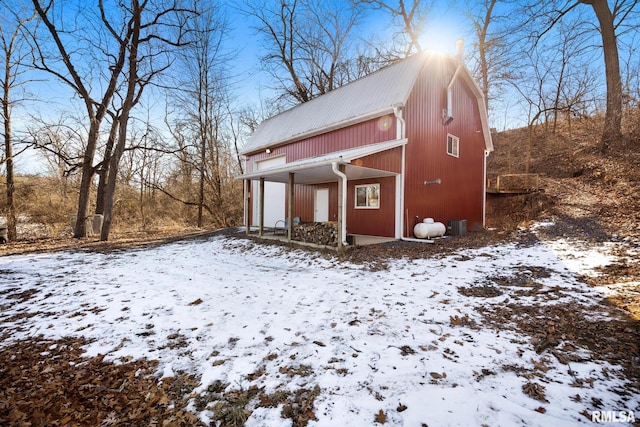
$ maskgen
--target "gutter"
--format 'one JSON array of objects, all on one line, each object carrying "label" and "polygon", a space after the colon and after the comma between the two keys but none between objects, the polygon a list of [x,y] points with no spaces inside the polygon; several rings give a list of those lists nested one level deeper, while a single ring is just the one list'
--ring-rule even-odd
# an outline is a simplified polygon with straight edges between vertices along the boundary
[{"label": "gutter", "polygon": [[344,173],[339,170],[337,161],[331,164],[332,170],[341,180],[342,190],[342,206],[341,219],[342,217],[341,226],[341,237],[343,246],[348,246],[346,239],[346,209],[347,187],[347,177]]}]

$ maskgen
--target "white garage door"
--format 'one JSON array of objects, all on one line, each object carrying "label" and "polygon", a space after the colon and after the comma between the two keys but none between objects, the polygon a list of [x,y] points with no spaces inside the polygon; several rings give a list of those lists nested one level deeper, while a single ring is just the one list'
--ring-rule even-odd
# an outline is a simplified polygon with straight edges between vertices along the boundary
[{"label": "white garage door", "polygon": [[[265,182],[264,191],[265,191],[264,222],[264,227],[273,227],[277,221],[285,219],[285,206],[286,184],[282,183]],[[282,156],[257,162],[257,170],[263,170],[272,168],[286,164],[286,157]],[[255,226],[259,224],[259,202],[260,198],[259,191],[259,182],[253,181],[253,193],[256,197],[253,197],[253,218],[252,222]]]}]

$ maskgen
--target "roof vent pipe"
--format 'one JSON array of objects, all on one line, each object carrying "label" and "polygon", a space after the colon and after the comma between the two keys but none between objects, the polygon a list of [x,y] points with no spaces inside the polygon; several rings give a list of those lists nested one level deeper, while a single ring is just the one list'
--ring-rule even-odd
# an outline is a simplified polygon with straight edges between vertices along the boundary
[{"label": "roof vent pipe", "polygon": [[453,109],[452,90],[453,86],[462,67],[463,39],[459,39],[456,43],[457,57],[457,66],[455,71],[447,87],[447,107],[443,111],[443,124],[446,125],[450,123],[453,119],[453,114],[452,107]]}]

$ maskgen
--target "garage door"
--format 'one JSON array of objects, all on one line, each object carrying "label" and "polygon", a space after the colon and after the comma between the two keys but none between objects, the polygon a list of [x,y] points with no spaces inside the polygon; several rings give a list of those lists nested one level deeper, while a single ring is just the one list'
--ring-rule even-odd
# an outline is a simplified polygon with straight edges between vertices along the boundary
[{"label": "garage door", "polygon": [[[286,184],[282,183],[265,182],[264,191],[265,191],[264,204],[264,227],[274,227],[276,222],[285,219],[285,206]],[[282,156],[257,162],[257,170],[265,170],[286,164],[286,156]],[[260,198],[259,191],[259,182],[253,181],[253,193],[256,197],[253,197],[253,219],[252,224],[259,225],[259,202]]]}]

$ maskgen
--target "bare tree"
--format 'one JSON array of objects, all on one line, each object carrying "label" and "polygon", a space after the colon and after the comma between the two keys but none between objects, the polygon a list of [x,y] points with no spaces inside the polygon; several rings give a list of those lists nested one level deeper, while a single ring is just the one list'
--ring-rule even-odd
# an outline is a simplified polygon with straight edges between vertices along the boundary
[{"label": "bare tree", "polygon": [[[106,180],[103,184],[104,220],[101,236],[102,241],[108,239],[112,218],[112,207],[118,172],[118,163],[126,147],[128,123],[133,109],[140,101],[144,88],[171,65],[171,53],[167,46],[181,47],[183,34],[181,30],[189,10],[182,7],[180,0],[132,0],[115,4],[105,4],[105,0],[98,0],[95,7],[81,8],[72,12],[82,14],[84,18],[70,21],[62,16],[65,7],[60,0],[48,0],[44,5],[42,0],[32,0],[38,15],[53,40],[57,54],[51,56],[46,53],[47,43],[38,38],[38,55],[34,61],[37,68],[49,72],[71,87],[84,103],[89,123],[89,129],[82,167],[82,175],[78,206],[78,214],[74,231],[74,237],[84,236],[92,178],[97,170],[107,174]],[[113,152],[95,166],[94,161],[103,120],[112,108],[118,112],[113,114],[110,143]]]},{"label": "bare tree", "polygon": [[622,137],[621,127],[622,117],[622,88],[616,30],[614,21],[617,15],[626,13],[629,7],[633,8],[637,4],[637,0],[633,0],[626,5],[624,0],[616,3],[613,12],[609,7],[607,0],[579,0],[580,3],[591,5],[599,23],[605,66],[605,72],[607,91],[606,111],[604,128],[601,138],[601,152],[606,152],[611,144]]},{"label": "bare tree", "polygon": [[2,88],[2,93],[0,117],[3,123],[4,153],[4,158],[6,182],[6,197],[7,209],[6,213],[8,238],[13,241],[17,238],[16,219],[15,193],[14,150],[12,119],[12,108],[20,101],[12,94],[16,88],[29,82],[21,79],[26,71],[25,61],[30,53],[26,41],[24,28],[27,23],[32,20],[33,16],[22,17],[19,15],[25,11],[13,10],[13,5],[5,5],[3,15],[0,19],[0,49],[4,58],[3,69],[0,75],[0,84]]},{"label": "bare tree", "polygon": [[589,5],[593,11],[597,20],[597,26],[602,42],[602,49],[605,66],[606,94],[606,107],[605,122],[600,141],[600,150],[605,154],[612,142],[622,139],[621,123],[622,117],[622,85],[620,72],[619,51],[617,37],[617,31],[627,18],[636,8],[640,0],[616,0],[610,8],[608,0],[564,0],[549,2],[538,2],[530,6],[531,16],[535,18],[540,17],[547,20],[546,24],[538,35],[538,40],[553,28],[557,23],[580,5]]},{"label": "bare tree", "polygon": [[554,73],[554,64],[546,60],[544,48],[538,46],[525,53],[527,61],[521,64],[525,65],[517,79],[510,81],[514,88],[521,96],[525,104],[525,108],[527,112],[527,118],[528,136],[525,154],[525,168],[524,173],[528,174],[530,170],[530,164],[533,136],[536,125],[542,121],[546,122],[547,114],[553,109],[548,106],[549,101],[547,85],[550,80],[550,76]]},{"label": "bare tree", "polygon": [[122,25],[118,30],[104,17],[103,21],[114,38],[126,48],[126,69],[122,86],[124,93],[120,101],[120,108],[116,117],[118,137],[108,164],[108,175],[104,193],[104,219],[100,239],[104,241],[108,240],[113,218],[113,204],[118,175],[119,163],[126,148],[128,126],[132,111],[139,102],[146,87],[171,65],[171,60],[166,57],[171,53],[169,47],[182,47],[186,46],[185,35],[185,23],[192,12],[190,8],[183,8],[177,0],[160,0],[154,3],[147,0],[131,0],[129,5],[121,7],[121,11],[126,18],[126,25]]},{"label": "bare tree", "polygon": [[385,53],[391,60],[409,56],[414,53],[421,51],[422,47],[420,43],[420,38],[424,29],[431,5],[425,0],[397,0],[392,6],[389,1],[381,0],[352,0],[356,6],[362,6],[377,10],[383,11],[389,14],[399,29],[394,35],[394,46],[390,51]]},{"label": "bare tree", "polygon": [[590,74],[590,65],[593,61],[593,57],[585,54],[589,49],[580,33],[579,28],[561,22],[556,26],[557,30],[554,37],[555,41],[548,50],[554,54],[550,56],[553,62],[558,64],[555,72],[551,74],[551,79],[554,83],[550,93],[553,118],[552,131],[554,135],[557,130],[558,119],[561,113],[572,111],[574,107],[582,102],[589,92],[584,83],[594,81],[587,78]]},{"label": "bare tree", "polygon": [[[81,73],[79,69],[85,66],[87,60],[86,51],[95,45],[79,28],[69,30],[59,27],[68,21],[62,14],[62,6],[58,7],[59,16],[56,16],[56,6],[62,2],[53,0],[32,0],[37,14],[53,41],[57,55],[51,57],[45,52],[48,47],[43,38],[35,37],[37,52],[33,60],[35,68],[50,73],[67,85],[79,96],[85,106],[89,127],[86,146],[83,155],[77,217],[74,229],[74,237],[84,237],[86,233],[86,223],[91,185],[95,170],[93,163],[100,134],[100,127],[118,86],[118,81],[125,65],[128,43],[133,34],[129,29],[121,37],[111,26],[102,0],[98,0],[99,19],[85,14],[85,20],[96,26],[101,25],[109,36],[114,36],[120,42],[113,52],[108,50],[110,43],[106,43],[101,47],[91,50],[97,56],[93,65],[103,73],[105,83],[102,91],[99,95],[96,89],[102,85],[93,84],[91,75]],[[77,25],[84,20],[72,21]],[[88,35],[94,33],[87,28]],[[69,41],[72,36],[76,38]]]},{"label": "bare tree", "polygon": [[348,62],[348,42],[351,31],[357,22],[360,13],[358,9],[337,1],[315,2],[308,0],[281,0],[275,3],[264,0],[245,2],[245,13],[257,21],[256,30],[261,37],[266,54],[261,59],[263,67],[277,82],[276,90],[280,101],[290,105],[306,102],[345,83],[350,75],[344,69]]},{"label": "bare tree", "polygon": [[[191,166],[182,168],[186,171],[193,167],[197,173],[197,193],[195,197],[197,208],[197,227],[203,227],[204,223],[203,215],[205,210],[215,213],[219,217],[223,219],[226,201],[221,194],[222,171],[220,167],[221,160],[226,154],[220,135],[220,129],[228,118],[229,90],[230,78],[227,64],[233,59],[235,53],[224,50],[224,42],[228,35],[228,21],[221,8],[199,0],[192,0],[193,8],[199,12],[195,18],[188,23],[190,43],[179,55],[182,72],[176,87],[180,88],[176,93],[176,112],[181,118],[172,124],[173,132],[179,144],[187,138],[192,140],[195,146],[192,153],[186,146],[180,155],[185,156],[182,160],[188,162]],[[207,203],[207,196],[213,197],[211,203]],[[224,220],[217,225],[226,225]]]},{"label": "bare tree", "polygon": [[69,119],[61,115],[56,123],[52,123],[52,118],[48,117],[46,122],[36,118],[36,122],[29,131],[29,138],[31,146],[37,149],[40,155],[44,159],[49,175],[53,177],[57,183],[60,198],[65,206],[70,203],[69,196],[76,193],[71,190],[76,188],[78,181],[77,171],[81,163],[84,144],[83,133],[79,132],[76,127],[68,124]]},{"label": "bare tree", "polygon": [[512,19],[504,14],[498,12],[499,7],[508,7],[509,1],[487,0],[474,0],[466,5],[465,14],[473,26],[475,51],[472,56],[476,61],[474,72],[480,84],[488,111],[492,100],[497,97],[497,93],[508,81],[514,77],[513,73],[514,55],[518,55],[513,50],[509,39],[515,32],[511,23]]}]

